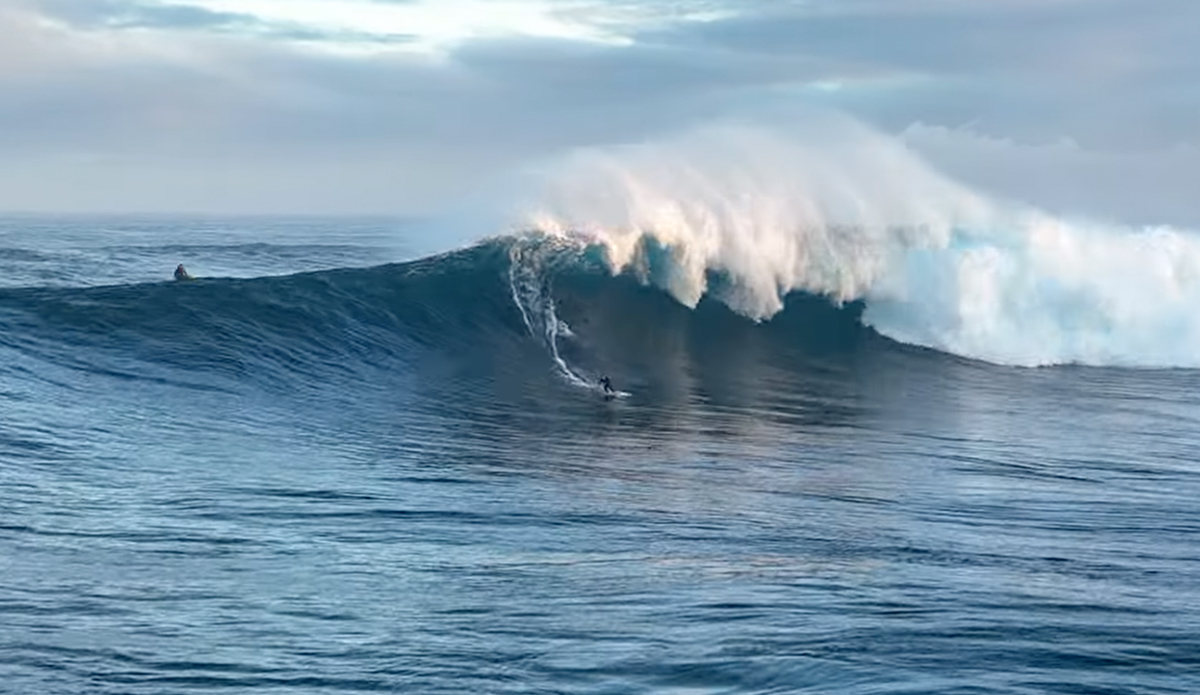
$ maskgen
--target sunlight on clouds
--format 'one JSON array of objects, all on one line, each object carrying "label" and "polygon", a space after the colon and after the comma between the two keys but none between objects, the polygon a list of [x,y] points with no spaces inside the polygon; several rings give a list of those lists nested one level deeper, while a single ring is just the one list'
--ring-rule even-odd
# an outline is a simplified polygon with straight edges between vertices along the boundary
[{"label": "sunlight on clouds", "polygon": [[[617,6],[572,0],[418,0],[402,3],[381,2],[366,0],[172,0],[159,5],[195,8],[216,13],[226,13],[252,17],[268,30],[303,35],[302,42],[342,53],[400,48],[411,51],[433,53],[475,39],[513,36],[570,40],[613,45],[630,45],[629,29],[656,18],[646,10],[633,5]],[[710,11],[684,12],[676,8],[673,13],[678,21],[708,21],[721,15]]]}]

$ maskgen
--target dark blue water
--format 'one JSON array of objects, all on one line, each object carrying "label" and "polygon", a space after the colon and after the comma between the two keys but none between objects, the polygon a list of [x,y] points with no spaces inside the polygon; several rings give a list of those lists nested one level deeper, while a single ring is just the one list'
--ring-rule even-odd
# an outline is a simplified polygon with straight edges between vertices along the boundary
[{"label": "dark blue water", "polygon": [[[511,239],[406,263],[420,230],[385,220],[212,220],[14,218],[0,226],[0,691],[17,693],[415,692],[676,693],[1190,693],[1200,689],[1200,372],[998,367],[893,343],[860,326],[857,307],[799,295],[771,322],[755,324],[708,300],[692,311],[631,278],[608,276],[592,251],[556,251],[522,276],[511,267],[523,242]],[[611,400],[571,382],[608,374],[629,397]],[[186,283],[165,281],[179,261],[202,279]]]}]

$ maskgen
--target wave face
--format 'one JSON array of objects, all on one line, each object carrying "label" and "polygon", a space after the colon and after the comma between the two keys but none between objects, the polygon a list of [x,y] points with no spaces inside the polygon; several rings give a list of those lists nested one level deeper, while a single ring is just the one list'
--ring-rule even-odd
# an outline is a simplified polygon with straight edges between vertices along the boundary
[{"label": "wave face", "polygon": [[[861,322],[862,304],[835,306],[825,299],[796,293],[769,326],[760,326],[709,300],[690,310],[630,273],[612,276],[605,247],[580,245],[540,233],[492,240],[467,249],[413,262],[248,279],[222,278],[85,288],[38,287],[0,289],[0,345],[58,364],[102,374],[166,380],[194,386],[224,389],[249,382],[268,388],[310,388],[336,380],[376,381],[383,374],[410,374],[440,359],[451,372],[486,371],[488,380],[536,381],[553,374],[576,386],[595,388],[601,375],[610,374],[621,383],[649,384],[698,366],[697,359],[752,360],[802,369],[813,356],[849,356],[874,339]],[[757,345],[755,355],[742,355],[749,340]],[[719,287],[722,279],[713,277],[709,286]],[[443,387],[457,387],[452,378]]]},{"label": "wave face", "polygon": [[488,245],[444,257],[363,269],[340,269],[252,279],[219,278],[88,288],[17,288],[0,290],[0,343],[55,361],[103,371],[142,371],[143,365],[264,383],[313,383],[330,376],[365,376],[372,367],[386,367],[418,355],[421,345],[450,349],[510,333],[516,311],[507,297],[497,292],[507,258],[500,245]]},{"label": "wave face", "polygon": [[1200,238],[1188,230],[1098,224],[1058,217],[1026,206],[992,200],[934,172],[897,141],[846,122],[811,123],[802,135],[785,137],[760,128],[712,127],[665,143],[579,153],[550,172],[520,223],[583,244],[602,245],[614,272],[631,272],[662,288],[688,307],[710,294],[745,316],[759,320],[777,315],[789,293],[800,291],[841,302],[863,301],[865,323],[894,340],[1005,365],[1085,364],[1099,366],[1200,367]]}]

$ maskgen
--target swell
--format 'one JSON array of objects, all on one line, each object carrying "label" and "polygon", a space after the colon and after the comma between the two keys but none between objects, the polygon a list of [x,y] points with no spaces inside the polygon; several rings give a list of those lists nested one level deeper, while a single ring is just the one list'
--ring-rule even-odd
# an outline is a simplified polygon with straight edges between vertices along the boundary
[{"label": "swell", "polygon": [[[852,353],[873,335],[861,325],[862,303],[837,306],[823,298],[796,292],[787,298],[785,310],[764,325],[739,316],[717,301],[707,299],[691,310],[634,273],[612,274],[604,247],[565,243],[542,234],[494,239],[469,248],[408,263],[247,279],[219,279],[89,288],[20,288],[0,290],[0,344],[46,361],[86,371],[148,377],[164,369],[274,385],[374,379],[382,372],[422,364],[433,358],[452,362],[460,373],[480,364],[531,374],[557,374],[584,386],[594,383],[600,374],[618,374],[623,383],[650,383],[699,353],[783,363],[798,356]],[[724,279],[714,274],[711,280],[716,296]]]},{"label": "swell", "polygon": [[264,381],[296,377],[309,378],[352,373],[368,365],[384,366],[423,346],[449,347],[502,331],[515,309],[496,298],[505,256],[497,246],[482,246],[455,254],[411,263],[362,269],[341,269],[253,279],[213,278],[184,283],[172,282],[92,288],[24,288],[0,290],[0,343],[55,362],[87,366],[101,361],[134,362]]}]

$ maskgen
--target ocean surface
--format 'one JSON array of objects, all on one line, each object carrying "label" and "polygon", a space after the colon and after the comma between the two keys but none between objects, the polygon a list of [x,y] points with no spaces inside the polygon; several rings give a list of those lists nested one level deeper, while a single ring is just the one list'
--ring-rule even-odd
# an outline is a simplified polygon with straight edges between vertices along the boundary
[{"label": "ocean surface", "polygon": [[[707,272],[703,299],[680,291],[670,244],[645,243],[632,264],[612,264],[612,248],[537,234],[502,236],[430,256],[421,222],[376,219],[23,218],[0,219],[0,693],[520,693],[1159,694],[1200,692],[1200,372],[1160,356],[1185,353],[1187,334],[1132,332],[1118,348],[1157,365],[1081,360],[1033,367],[909,340],[870,299],[783,291],[781,306],[749,313],[736,274]],[[1039,322],[1004,348],[1030,355],[1045,347]],[[595,385],[604,374],[621,393],[612,398]],[[199,279],[170,281],[177,262]]]}]

